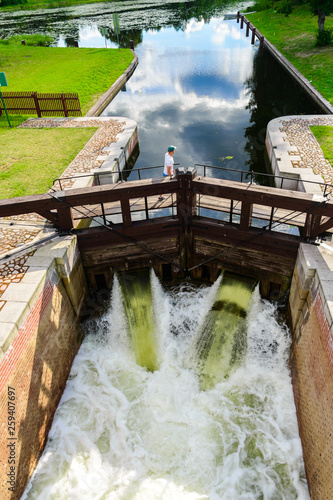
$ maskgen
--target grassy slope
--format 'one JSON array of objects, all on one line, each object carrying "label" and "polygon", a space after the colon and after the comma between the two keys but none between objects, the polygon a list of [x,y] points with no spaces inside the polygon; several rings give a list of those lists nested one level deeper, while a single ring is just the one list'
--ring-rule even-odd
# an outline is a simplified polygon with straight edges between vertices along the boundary
[{"label": "grassy slope", "polygon": [[[311,14],[308,6],[295,7],[293,13],[287,17],[282,14],[278,14],[271,9],[267,11],[263,11],[253,14],[247,14],[246,16],[261,33],[310,81],[325,98],[333,104],[333,46],[323,47],[315,47],[315,40],[317,27],[317,18]],[[333,28],[333,15],[326,19],[325,27],[329,28]]]},{"label": "grassy slope", "polygon": [[39,47],[9,45],[0,45],[0,68],[6,75],[8,86],[2,91],[21,91],[25,90],[41,92],[78,92],[83,116],[97,100],[127,68],[133,59],[133,53],[128,49],[106,49]]}]

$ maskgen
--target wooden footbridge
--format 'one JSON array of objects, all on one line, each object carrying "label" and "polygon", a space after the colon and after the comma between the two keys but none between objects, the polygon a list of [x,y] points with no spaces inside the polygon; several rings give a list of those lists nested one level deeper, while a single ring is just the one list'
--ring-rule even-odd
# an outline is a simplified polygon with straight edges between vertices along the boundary
[{"label": "wooden footbridge", "polygon": [[[59,233],[69,232],[77,235],[81,256],[88,276],[93,286],[108,283],[115,271],[153,267],[159,275],[166,277],[181,277],[189,274],[195,278],[214,280],[221,269],[231,272],[260,279],[263,295],[281,294],[287,287],[292,274],[300,241],[313,241],[319,236],[332,231],[333,224],[333,202],[329,201],[328,196],[320,196],[282,189],[198,176],[195,172],[178,172],[173,179],[156,178],[61,191],[0,201],[0,217],[31,213],[38,213],[50,221],[59,229]],[[161,202],[157,197],[161,195],[165,198]]]}]

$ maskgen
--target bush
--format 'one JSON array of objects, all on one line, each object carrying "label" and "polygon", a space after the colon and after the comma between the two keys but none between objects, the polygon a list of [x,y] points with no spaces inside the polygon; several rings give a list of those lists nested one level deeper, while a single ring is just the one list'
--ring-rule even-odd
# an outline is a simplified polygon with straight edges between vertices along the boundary
[{"label": "bush", "polygon": [[279,3],[276,10],[277,10],[277,12],[281,14],[285,14],[285,16],[289,16],[292,13],[293,7],[291,0],[286,0],[284,1]]},{"label": "bush", "polygon": [[19,35],[13,36],[7,39],[0,40],[0,44],[5,45],[21,45],[23,39],[27,46],[38,46],[47,47],[51,45],[54,41],[53,37],[36,34],[37,35]]},{"label": "bush", "polygon": [[270,9],[273,5],[273,0],[257,0],[255,4],[246,8],[245,11],[246,12],[252,12],[256,11],[257,12]]},{"label": "bush", "polygon": [[333,29],[331,28],[327,29],[319,30],[317,31],[316,40],[316,46],[318,46],[320,47],[329,45],[332,41],[332,35]]}]

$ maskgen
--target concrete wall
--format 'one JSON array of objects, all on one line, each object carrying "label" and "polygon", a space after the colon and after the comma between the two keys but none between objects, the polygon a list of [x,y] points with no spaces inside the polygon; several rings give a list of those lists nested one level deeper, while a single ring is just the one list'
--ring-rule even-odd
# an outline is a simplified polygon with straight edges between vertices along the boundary
[{"label": "concrete wall", "polygon": [[289,308],[292,320],[293,334],[293,345],[291,361],[293,377],[294,393],[307,476],[312,500],[331,500],[333,496],[333,341],[332,333],[333,319],[333,244],[324,243],[319,246],[302,244],[299,251],[291,287]]},{"label": "concrete wall", "polygon": [[60,238],[38,250],[27,260],[28,270],[20,283],[11,283],[1,298],[6,301],[0,313],[1,362],[0,369],[0,464],[1,475],[0,496],[2,500],[15,500],[20,498],[42,452],[53,417],[64,388],[74,358],[81,342],[81,332],[78,319],[87,291],[85,278],[74,235]]}]

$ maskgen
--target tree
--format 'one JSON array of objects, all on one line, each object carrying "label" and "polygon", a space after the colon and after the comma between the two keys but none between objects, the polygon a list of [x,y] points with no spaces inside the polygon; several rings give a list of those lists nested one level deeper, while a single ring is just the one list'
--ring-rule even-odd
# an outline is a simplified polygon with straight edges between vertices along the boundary
[{"label": "tree", "polygon": [[304,3],[308,3],[310,5],[311,11],[313,14],[318,16],[318,25],[319,31],[323,31],[324,30],[325,20],[326,16],[328,16],[333,13],[333,0],[308,0]]}]

